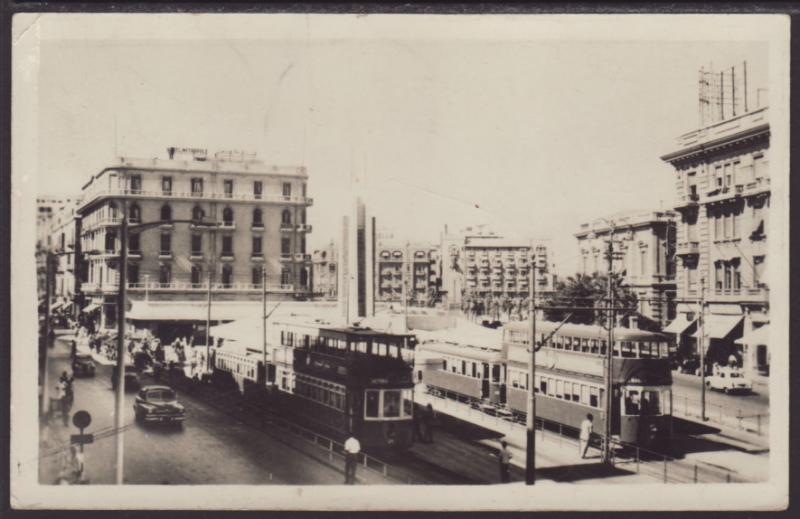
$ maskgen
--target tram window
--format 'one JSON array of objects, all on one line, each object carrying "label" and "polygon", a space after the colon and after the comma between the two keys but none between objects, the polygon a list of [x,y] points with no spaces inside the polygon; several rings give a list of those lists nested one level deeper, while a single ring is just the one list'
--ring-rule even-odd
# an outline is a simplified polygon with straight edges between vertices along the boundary
[{"label": "tram window", "polygon": [[380,392],[377,390],[366,390],[365,411],[365,418],[379,418],[379,400]]},{"label": "tram window", "polygon": [[591,353],[596,354],[598,353],[598,342],[596,339],[592,339],[590,342],[591,346]]},{"label": "tram window", "polygon": [[599,343],[599,352],[601,355],[605,355],[606,354],[606,350],[607,344],[606,340],[600,340]]},{"label": "tram window", "polygon": [[570,337],[566,337],[562,340],[564,340],[564,345],[566,349],[571,349],[572,345],[572,340]]},{"label": "tram window", "polygon": [[589,387],[589,405],[592,407],[599,407],[599,392],[598,388],[593,387]]},{"label": "tram window", "polygon": [[555,396],[558,398],[562,398],[563,386],[563,384],[561,380],[556,380],[555,391]]},{"label": "tram window", "polygon": [[540,391],[544,394],[546,395],[547,393],[547,380],[544,378],[542,378],[540,382]]},{"label": "tram window", "polygon": [[644,416],[661,415],[659,392],[652,390],[648,391],[643,391],[641,398],[640,414]]},{"label": "tram window", "polygon": [[625,393],[625,397],[624,401],[625,407],[625,415],[640,415],[640,395],[638,390],[632,390],[628,389]]},{"label": "tram window", "polygon": [[612,352],[613,356],[620,356],[620,342],[618,341],[614,341],[613,344],[613,348]]},{"label": "tram window", "polygon": [[403,417],[413,417],[413,389],[402,389],[403,403]]},{"label": "tram window", "polygon": [[400,417],[400,390],[383,390],[383,416],[391,418],[392,417]]},{"label": "tram window", "polygon": [[442,370],[447,371],[447,361],[448,360],[444,359],[442,361]]},{"label": "tram window", "polygon": [[513,388],[517,388],[519,386],[519,382],[518,375],[516,372],[511,372],[509,375],[509,382]]},{"label": "tram window", "polygon": [[580,398],[579,400],[581,404],[588,405],[589,403],[589,387],[585,385],[581,385],[580,388]]},{"label": "tram window", "polygon": [[589,353],[590,351],[590,346],[589,339],[582,339],[581,342],[581,352],[585,353]]},{"label": "tram window", "polygon": [[471,375],[473,378],[477,378],[477,372],[476,365],[473,361],[471,364]]}]

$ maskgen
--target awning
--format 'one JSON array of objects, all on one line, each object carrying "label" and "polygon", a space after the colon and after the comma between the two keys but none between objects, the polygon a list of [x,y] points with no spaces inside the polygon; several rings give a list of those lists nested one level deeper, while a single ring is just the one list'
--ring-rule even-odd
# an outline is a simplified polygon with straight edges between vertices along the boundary
[{"label": "awning", "polygon": [[755,329],[741,338],[734,341],[737,344],[745,344],[754,346],[761,345],[769,345],[769,325],[767,324]]},{"label": "awning", "polygon": [[663,330],[664,333],[669,333],[678,335],[682,334],[690,327],[698,321],[695,319],[690,321],[687,317],[687,314],[679,314],[679,316],[674,320],[665,328]]},{"label": "awning", "polygon": [[769,323],[770,319],[769,320],[769,315],[764,312],[751,312],[750,317],[753,322],[764,323]]},{"label": "awning", "polygon": [[89,313],[99,308],[99,305],[98,305],[93,302],[85,306],[82,310],[82,312]]},{"label": "awning", "polygon": [[[743,316],[739,315],[735,316],[727,315],[707,315],[704,330],[705,335],[709,338],[716,339],[722,339],[728,336],[738,324],[742,323]],[[700,338],[700,326],[698,329],[691,337]]]}]

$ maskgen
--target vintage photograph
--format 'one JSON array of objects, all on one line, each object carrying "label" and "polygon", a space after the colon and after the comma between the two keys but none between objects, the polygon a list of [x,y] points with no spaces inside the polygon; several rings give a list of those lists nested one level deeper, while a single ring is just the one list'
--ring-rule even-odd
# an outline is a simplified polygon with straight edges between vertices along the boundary
[{"label": "vintage photograph", "polygon": [[13,32],[11,505],[19,508],[490,509],[777,509],[788,503],[788,18],[773,15],[617,16],[454,15],[43,14],[15,16]]}]

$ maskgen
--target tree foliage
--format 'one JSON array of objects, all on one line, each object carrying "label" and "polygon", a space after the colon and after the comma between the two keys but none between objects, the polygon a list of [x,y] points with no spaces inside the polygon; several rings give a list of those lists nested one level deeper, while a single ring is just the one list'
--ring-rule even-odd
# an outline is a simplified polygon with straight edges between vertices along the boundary
[{"label": "tree foliage", "polygon": [[[584,324],[598,324],[607,325],[607,314],[604,310],[608,304],[608,278],[606,274],[595,273],[590,275],[578,273],[565,279],[556,282],[553,293],[547,297],[543,304],[547,306],[567,307],[570,309],[544,309],[545,319],[552,321],[562,321],[572,312],[568,322]],[[618,316],[622,317],[630,313],[635,313],[638,301],[636,295],[623,285],[621,275],[614,273],[612,277],[612,284],[615,298],[614,307],[620,307],[631,308],[630,312],[617,311]]]}]

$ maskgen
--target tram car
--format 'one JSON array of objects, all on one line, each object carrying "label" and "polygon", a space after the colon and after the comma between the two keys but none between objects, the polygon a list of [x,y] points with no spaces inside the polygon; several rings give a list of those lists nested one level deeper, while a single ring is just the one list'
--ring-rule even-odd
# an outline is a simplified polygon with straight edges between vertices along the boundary
[{"label": "tram car", "polygon": [[412,354],[416,341],[414,335],[385,333],[363,328],[310,327],[294,324],[279,325],[281,345],[292,348],[292,380],[287,392],[282,381],[276,394],[281,397],[285,411],[335,439],[343,440],[352,432],[366,449],[404,449],[413,445],[413,403]]},{"label": "tram car", "polygon": [[[601,326],[556,323],[541,321],[536,324],[537,342],[545,344],[536,353],[536,373],[534,383],[537,417],[577,428],[588,413],[593,414],[595,431],[604,431],[607,418],[605,411],[607,330]],[[647,447],[656,447],[667,444],[671,437],[672,378],[669,363],[668,341],[664,335],[636,329],[615,328],[612,367],[612,387],[611,434],[622,442]],[[503,331],[503,349],[506,359],[507,406],[515,413],[526,415],[529,383],[528,367],[530,360],[530,324],[522,322],[508,324]]]},{"label": "tram car", "polygon": [[500,348],[493,349],[484,347],[453,344],[441,341],[422,342],[417,348],[416,361],[419,377],[429,389],[442,395],[460,400],[488,402],[494,404],[502,404],[506,402],[506,385],[504,381],[505,365],[505,358]]},{"label": "tram car", "polygon": [[263,354],[252,349],[244,347],[235,343],[229,343],[215,350],[213,361],[212,383],[221,391],[237,391],[246,399],[262,398],[265,393],[265,367],[263,361]]}]

